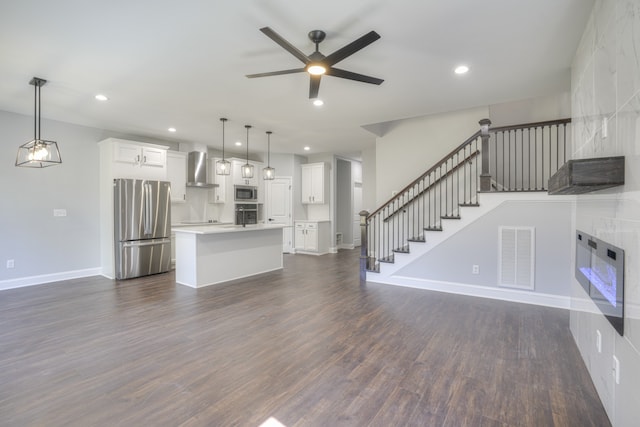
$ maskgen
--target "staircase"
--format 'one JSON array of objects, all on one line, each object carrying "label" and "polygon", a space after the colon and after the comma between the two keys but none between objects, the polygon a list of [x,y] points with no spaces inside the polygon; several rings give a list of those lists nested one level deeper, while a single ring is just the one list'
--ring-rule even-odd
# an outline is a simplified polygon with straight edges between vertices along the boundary
[{"label": "staircase", "polygon": [[[518,197],[514,193],[546,192],[548,180],[566,161],[571,119],[566,119],[492,128],[489,119],[482,119],[479,130],[371,214],[362,211],[361,278],[390,274],[449,237],[496,206],[507,197]],[[500,197],[483,197],[483,193],[501,194]],[[482,197],[484,206],[479,205]]]}]

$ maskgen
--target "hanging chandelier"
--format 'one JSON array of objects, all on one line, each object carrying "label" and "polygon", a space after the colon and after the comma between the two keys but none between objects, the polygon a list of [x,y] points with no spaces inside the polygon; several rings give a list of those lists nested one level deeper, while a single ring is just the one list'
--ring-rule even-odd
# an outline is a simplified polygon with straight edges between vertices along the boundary
[{"label": "hanging chandelier", "polygon": [[242,166],[241,170],[242,174],[242,178],[253,178],[254,172],[254,166],[250,164],[249,163],[248,155],[249,153],[249,129],[253,126],[249,125],[245,125],[246,130],[247,128],[246,150],[246,164]]},{"label": "hanging chandelier", "polygon": [[41,78],[33,77],[29,84],[35,86],[34,105],[34,139],[20,146],[16,158],[15,166],[22,167],[42,168],[63,163],[62,162],[57,142],[41,139],[41,88],[47,81]]},{"label": "hanging chandelier", "polygon": [[272,131],[266,131],[266,132],[268,139],[268,162],[267,167],[263,168],[263,179],[266,180],[273,180],[275,177],[275,168],[270,167],[270,137],[272,133]]},{"label": "hanging chandelier", "polygon": [[225,118],[219,118],[222,123],[222,159],[216,162],[216,175],[230,175],[231,165],[229,161],[225,160],[225,122],[228,120]]}]

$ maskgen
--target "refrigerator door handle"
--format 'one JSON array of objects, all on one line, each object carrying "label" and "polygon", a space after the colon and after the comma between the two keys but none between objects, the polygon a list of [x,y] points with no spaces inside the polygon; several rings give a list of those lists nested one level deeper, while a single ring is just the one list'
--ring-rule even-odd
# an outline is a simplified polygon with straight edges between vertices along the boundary
[{"label": "refrigerator door handle", "polygon": [[152,213],[151,204],[151,187],[146,181],[143,186],[144,190],[144,234],[147,235],[151,234],[152,230],[151,229],[151,222],[152,224],[151,217]]},{"label": "refrigerator door handle", "polygon": [[151,246],[161,244],[166,244],[171,242],[171,240],[169,239],[155,239],[153,240],[139,241],[123,242],[122,245],[123,248],[128,247],[136,247]]}]

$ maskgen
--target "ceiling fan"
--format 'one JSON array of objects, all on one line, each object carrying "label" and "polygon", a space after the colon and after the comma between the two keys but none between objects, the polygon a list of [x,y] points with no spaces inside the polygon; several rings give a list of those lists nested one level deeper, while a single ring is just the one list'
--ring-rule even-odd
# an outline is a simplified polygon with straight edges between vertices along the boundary
[{"label": "ceiling fan", "polygon": [[327,56],[318,51],[318,45],[326,38],[326,32],[319,30],[314,30],[308,33],[308,37],[315,45],[315,51],[307,56],[270,28],[265,27],[260,29],[262,32],[306,65],[300,68],[246,75],[249,78],[263,77],[303,72],[307,71],[310,75],[309,99],[318,98],[320,81],[323,74],[331,76],[373,84],[379,85],[385,80],[336,68],[333,65],[362,49],[381,37],[373,30]]}]

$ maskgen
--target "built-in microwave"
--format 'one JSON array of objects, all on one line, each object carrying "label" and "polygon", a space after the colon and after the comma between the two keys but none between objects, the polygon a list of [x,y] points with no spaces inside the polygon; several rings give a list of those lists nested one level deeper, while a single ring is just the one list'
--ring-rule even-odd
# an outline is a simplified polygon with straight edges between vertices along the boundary
[{"label": "built-in microwave", "polygon": [[255,186],[250,186],[234,185],[234,197],[235,201],[250,202],[258,202],[258,188]]}]

